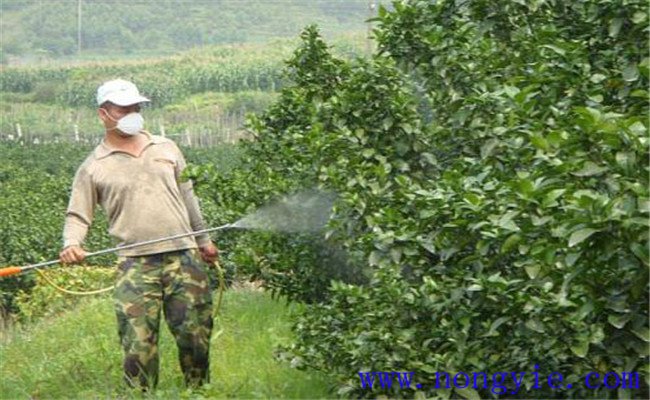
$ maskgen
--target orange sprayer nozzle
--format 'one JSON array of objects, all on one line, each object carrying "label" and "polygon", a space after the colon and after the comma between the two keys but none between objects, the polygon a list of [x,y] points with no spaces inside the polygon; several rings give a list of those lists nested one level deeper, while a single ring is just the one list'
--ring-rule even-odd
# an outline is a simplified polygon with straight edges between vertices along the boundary
[{"label": "orange sprayer nozzle", "polygon": [[4,268],[0,268],[0,277],[10,276],[13,275],[18,274],[22,272],[22,268],[18,267],[6,267]]}]

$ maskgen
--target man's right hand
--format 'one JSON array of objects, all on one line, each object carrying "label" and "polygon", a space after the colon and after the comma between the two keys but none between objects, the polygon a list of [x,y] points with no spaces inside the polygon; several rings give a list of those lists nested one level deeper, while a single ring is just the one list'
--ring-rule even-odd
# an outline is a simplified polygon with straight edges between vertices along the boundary
[{"label": "man's right hand", "polygon": [[76,246],[72,245],[74,246],[69,246],[65,248],[60,252],[59,257],[60,262],[64,264],[72,264],[81,263],[85,259],[86,253],[80,246]]}]

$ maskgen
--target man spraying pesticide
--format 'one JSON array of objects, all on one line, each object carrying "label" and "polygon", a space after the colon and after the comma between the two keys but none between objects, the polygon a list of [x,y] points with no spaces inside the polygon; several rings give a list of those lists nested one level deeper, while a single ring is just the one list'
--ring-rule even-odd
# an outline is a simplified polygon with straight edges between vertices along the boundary
[{"label": "man spraying pesticide", "polygon": [[[140,104],[148,101],[133,83],[119,79],[106,82],[97,89],[98,114],[105,128],[104,139],[80,166],[75,175],[63,230],[64,247],[59,256],[62,263],[70,264],[82,262],[87,255],[81,246],[93,219],[94,208],[98,203],[106,212],[109,223],[109,233],[121,243],[118,253],[118,273],[114,293],[114,304],[117,317],[119,338],[124,351],[124,378],[129,385],[152,389],[157,385],[159,366],[158,343],[161,311],[177,343],[181,368],[187,385],[196,386],[209,382],[209,345],[212,326],[212,300],[206,264],[216,260],[219,252],[206,233],[197,236],[183,235],[204,229],[204,222],[190,181],[181,183],[180,175],[185,167],[185,158],[175,143],[166,138],[152,135],[143,129],[143,119],[140,113]],[[183,236],[172,240],[156,241],[157,238]],[[135,247],[127,246],[141,242],[152,243]]]},{"label": "man spraying pesticide", "polygon": [[[198,386],[209,381],[209,346],[212,327],[212,299],[206,263],[216,263],[218,252],[207,233],[227,229],[259,229],[286,232],[319,233],[330,219],[336,194],[316,189],[305,190],[259,209],[235,222],[214,228],[206,228],[190,181],[181,183],[180,176],[186,164],[180,149],[169,139],[152,135],[143,129],[143,120],[139,113],[140,103],[150,101],[141,95],[133,83],[121,79],[103,83],[97,91],[98,113],[105,127],[105,137],[78,169],[74,179],[63,230],[64,244],[59,259],[21,267],[0,268],[0,279],[61,262],[65,264],[80,263],[87,257],[114,252],[118,253],[117,279],[114,288],[114,306],[117,317],[119,338],[124,351],[124,379],[131,386],[151,390],[157,385],[159,366],[158,343],[161,311],[177,343],[181,368],[188,386]],[[94,208],[99,203],[108,216],[110,234],[121,243],[118,247],[88,253],[81,247],[93,219]],[[108,289],[84,293],[66,292],[73,294],[100,293]]]}]

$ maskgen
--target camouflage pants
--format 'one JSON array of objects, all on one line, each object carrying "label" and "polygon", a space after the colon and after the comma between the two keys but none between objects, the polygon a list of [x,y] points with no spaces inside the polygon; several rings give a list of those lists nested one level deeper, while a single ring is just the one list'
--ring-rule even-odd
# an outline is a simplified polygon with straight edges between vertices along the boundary
[{"label": "camouflage pants", "polygon": [[209,346],[212,327],[212,300],[207,267],[200,258],[197,249],[184,250],[137,257],[123,257],[119,259],[117,280],[114,295],[119,337],[125,354],[123,366],[125,379],[131,387],[155,388],[158,380],[159,363],[158,344],[161,307],[169,328],[176,340],[181,368],[187,385],[197,386],[209,382]]}]

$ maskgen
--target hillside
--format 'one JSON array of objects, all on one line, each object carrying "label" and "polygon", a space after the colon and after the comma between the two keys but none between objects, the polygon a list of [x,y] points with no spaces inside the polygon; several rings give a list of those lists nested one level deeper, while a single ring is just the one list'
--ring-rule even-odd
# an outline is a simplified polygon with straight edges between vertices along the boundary
[{"label": "hillside", "polygon": [[[354,31],[363,31],[370,12],[367,0],[227,0],[199,1],[177,0],[125,2],[111,2],[96,0],[5,0],[0,3],[2,46],[1,62],[11,64],[65,57],[105,57],[153,54],[157,55],[173,53],[185,49],[203,45],[266,41],[271,38],[297,36],[304,26],[314,23],[318,24],[326,36]],[[80,32],[81,54],[77,51]],[[79,33],[78,19],[80,9],[81,24]]]}]

